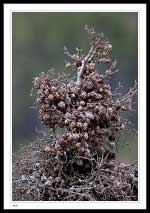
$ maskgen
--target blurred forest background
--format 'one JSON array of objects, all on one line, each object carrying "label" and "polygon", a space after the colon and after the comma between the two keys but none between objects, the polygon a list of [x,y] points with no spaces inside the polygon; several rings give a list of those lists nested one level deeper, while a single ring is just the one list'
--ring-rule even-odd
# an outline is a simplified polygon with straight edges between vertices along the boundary
[{"label": "blurred forest background", "polygon": [[[84,29],[85,24],[87,24],[94,27],[96,32],[103,32],[112,45],[111,60],[117,59],[117,67],[121,71],[112,76],[110,83],[113,91],[120,81],[124,87],[123,93],[127,92],[129,88],[133,86],[136,79],[138,81],[138,13],[120,12],[94,12],[96,13],[88,12],[81,13],[75,12],[39,12],[13,12],[12,23],[12,74],[12,93],[13,97],[12,106],[12,117],[13,153],[23,144],[27,144],[36,139],[36,137],[42,137],[42,133],[38,132],[39,131],[47,132],[47,130],[38,119],[38,110],[31,107],[35,107],[34,101],[34,96],[30,96],[33,78],[37,76],[42,72],[46,72],[49,68],[54,67],[56,72],[70,72],[65,67],[63,49],[65,45],[72,53],[76,47],[81,48],[86,52],[89,47],[88,36]],[[122,144],[118,147],[119,153],[119,158],[123,160],[130,161],[136,160],[138,156],[138,144],[137,135],[128,133],[122,136],[123,140]],[[128,114],[131,128],[138,128],[138,119],[137,96],[135,99],[136,103],[134,107],[136,111]],[[98,67],[99,73],[104,71],[103,67]],[[75,72],[70,74],[74,76]]]}]

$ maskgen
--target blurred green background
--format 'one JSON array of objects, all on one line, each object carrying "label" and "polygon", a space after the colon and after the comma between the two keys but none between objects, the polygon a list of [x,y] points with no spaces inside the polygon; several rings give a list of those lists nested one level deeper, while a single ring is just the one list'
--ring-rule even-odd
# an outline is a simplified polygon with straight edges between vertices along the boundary
[{"label": "blurred green background", "polygon": [[[88,37],[84,29],[85,24],[87,24],[94,27],[96,32],[104,32],[105,35],[109,40],[113,47],[111,55],[112,60],[117,59],[120,72],[113,76],[110,82],[113,90],[117,86],[118,82],[122,83],[124,87],[123,91],[124,93],[134,84],[134,80],[138,80],[138,13],[120,12],[97,12],[93,13],[83,12],[80,13],[76,12],[49,12],[13,12],[12,23],[12,64],[13,68],[12,91],[13,95],[12,108],[12,116],[13,152],[17,150],[20,144],[26,144],[34,141],[37,136],[42,136],[36,130],[44,131],[48,130],[42,125],[38,119],[38,113],[36,109],[34,109],[34,97],[29,96],[32,86],[32,80],[42,72],[46,72],[50,67],[54,67],[57,72],[69,72],[65,68],[63,49],[65,45],[72,53],[76,47],[81,48],[86,52],[89,47]],[[124,145],[120,146],[119,158],[129,161],[136,160],[137,158],[137,137],[133,134],[125,134],[123,143],[128,142],[128,146]],[[138,123],[137,103],[136,103],[134,107],[136,111],[128,114],[128,117],[131,122],[131,127],[137,129]],[[137,102],[137,96],[134,100]],[[99,70],[101,73],[103,70]],[[76,73],[72,73],[73,76]]]}]

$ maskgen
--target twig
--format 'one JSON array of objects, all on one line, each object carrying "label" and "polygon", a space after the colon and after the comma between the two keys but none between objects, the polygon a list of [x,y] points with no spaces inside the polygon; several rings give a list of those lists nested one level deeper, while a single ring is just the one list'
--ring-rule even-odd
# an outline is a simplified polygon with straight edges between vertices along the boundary
[{"label": "twig", "polygon": [[77,77],[77,85],[79,86],[81,84],[82,80],[82,76],[84,71],[85,65],[88,61],[89,58],[93,52],[94,48],[94,47],[93,45],[90,49],[88,55],[87,53],[87,57],[86,55],[82,61],[82,64],[80,68],[79,66],[79,69]]}]

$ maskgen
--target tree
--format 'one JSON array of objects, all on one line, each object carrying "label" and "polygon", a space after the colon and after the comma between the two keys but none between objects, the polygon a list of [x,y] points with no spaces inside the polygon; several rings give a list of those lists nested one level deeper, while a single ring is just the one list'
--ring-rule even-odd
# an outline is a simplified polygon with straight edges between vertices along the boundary
[{"label": "tree", "polygon": [[[51,139],[46,139],[48,143],[41,143],[37,146],[40,154],[37,158],[37,162],[31,163],[32,166],[38,174],[39,178],[32,174],[32,178],[34,178],[34,189],[39,191],[38,198],[35,191],[32,199],[29,181],[26,186],[30,195],[25,199],[34,200],[113,200],[137,200],[137,170],[131,167],[135,164],[127,165],[116,161],[115,151],[118,140],[118,133],[128,128],[128,121],[123,118],[122,114],[132,110],[132,100],[137,92],[137,83],[130,89],[128,93],[120,96],[117,92],[121,85],[112,92],[108,80],[112,75],[119,71],[116,67],[116,60],[112,64],[109,54],[112,49],[112,45],[105,37],[103,33],[96,33],[94,29],[90,28],[86,24],[85,29],[89,35],[90,45],[89,52],[85,55],[82,49],[76,48],[76,54],[71,54],[65,46],[63,51],[72,61],[66,63],[66,68],[70,68],[77,72],[77,79],[70,79],[64,75],[57,76],[59,78],[54,78],[52,69],[46,73],[42,73],[34,79],[34,86],[37,91],[36,102],[40,105],[39,116],[43,124],[55,131],[57,127],[64,128],[63,136],[55,134]],[[103,73],[98,73],[96,65],[101,63],[108,66]],[[23,176],[24,181],[29,179]]]}]

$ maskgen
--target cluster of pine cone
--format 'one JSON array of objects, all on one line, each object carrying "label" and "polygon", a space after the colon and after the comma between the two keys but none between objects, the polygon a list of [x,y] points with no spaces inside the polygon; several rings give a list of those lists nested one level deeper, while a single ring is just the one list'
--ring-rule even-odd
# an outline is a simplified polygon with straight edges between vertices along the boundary
[{"label": "cluster of pine cone", "polygon": [[96,70],[96,64],[102,63],[103,64],[109,64],[111,60],[108,56],[112,47],[109,41],[105,40],[103,33],[95,33],[94,29],[85,26],[91,40],[89,53],[86,56],[82,54],[82,50],[76,49],[77,53],[72,56],[66,47],[64,49],[64,53],[73,60],[73,63],[67,63],[65,67],[70,68],[77,69],[77,81],[70,80],[69,82],[61,81],[58,79],[52,79],[50,74],[42,74],[34,80],[34,86],[37,90],[37,101],[41,107],[39,111],[40,118],[45,125],[54,129],[58,127],[65,128],[64,133],[57,141],[52,149],[50,148],[46,150],[57,151],[71,150],[79,156],[91,157],[91,152],[94,153],[98,151],[102,146],[106,145],[114,149],[116,140],[116,132],[126,129],[127,123],[120,115],[122,111],[127,111],[131,109],[132,98],[135,94],[137,92],[136,85],[125,95],[120,99],[114,100],[113,94],[107,78],[110,75],[114,73],[114,69],[116,65],[116,60],[101,76]]},{"label": "cluster of pine cone", "polygon": [[[67,149],[68,147],[72,149],[78,154],[82,156],[90,157],[92,148],[100,147],[104,142],[112,146],[115,142],[115,136],[116,132],[120,130],[125,128],[125,126],[122,122],[119,114],[120,110],[124,110],[123,106],[119,106],[114,100],[113,102],[113,96],[111,90],[110,85],[106,83],[105,79],[103,75],[99,75],[96,71],[95,64],[91,63],[86,64],[82,82],[80,86],[73,81],[67,84],[63,83],[56,79],[51,80],[47,74],[44,74],[39,77],[35,78],[34,85],[37,90],[38,97],[37,98],[37,102],[40,103],[41,107],[39,111],[40,118],[44,124],[51,128],[61,127],[61,128],[65,127],[65,133],[60,137],[53,150],[61,151]],[[88,76],[86,73],[88,70]]]}]

